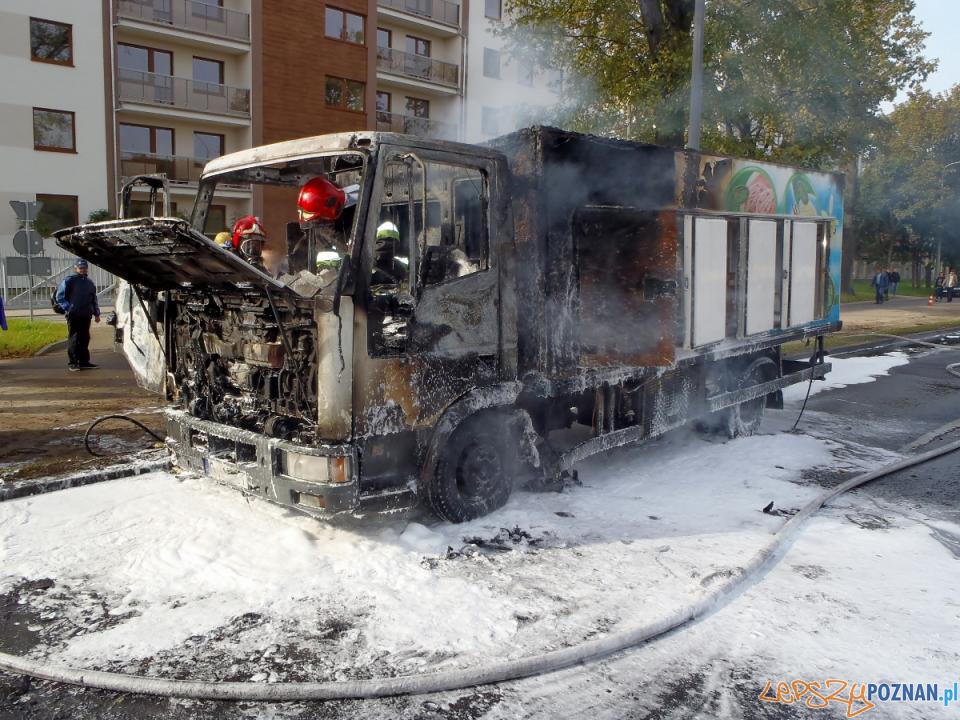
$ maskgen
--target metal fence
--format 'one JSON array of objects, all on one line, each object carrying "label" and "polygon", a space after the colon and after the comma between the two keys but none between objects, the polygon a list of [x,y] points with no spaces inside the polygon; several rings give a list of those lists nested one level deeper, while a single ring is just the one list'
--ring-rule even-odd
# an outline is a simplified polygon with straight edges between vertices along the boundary
[{"label": "metal fence", "polygon": [[160,105],[189,110],[235,116],[250,117],[250,89],[239,88],[159,74],[127,69],[119,69],[118,94],[121,101]]},{"label": "metal fence", "polygon": [[[0,265],[0,277],[5,308],[14,310],[29,309],[31,298],[34,310],[44,313],[51,312],[50,296],[62,280],[73,272],[75,257],[50,257],[52,273],[50,277],[33,276],[32,286],[28,275],[8,275],[6,271],[7,264],[4,256]],[[91,265],[89,269],[89,276],[97,287],[100,303],[104,306],[112,304],[116,281],[115,276],[98,267]]]},{"label": "metal fence", "polygon": [[[127,178],[139,175],[165,173],[172,184],[198,184],[207,160],[203,160],[185,156],[170,156],[157,154],[121,152],[120,157],[121,176]],[[218,183],[219,189],[250,190],[250,184],[226,183]]]},{"label": "metal fence", "polygon": [[378,5],[427,18],[454,27],[459,27],[459,5],[445,0],[378,0]]},{"label": "metal fence", "polygon": [[116,11],[118,17],[131,19],[143,22],[166,25],[174,28],[248,42],[250,38],[250,30],[249,15],[244,12],[221,7],[211,2],[199,2],[195,0],[117,0]]},{"label": "metal fence", "polygon": [[376,114],[377,130],[384,132],[392,132],[408,134],[437,139],[450,140],[457,140],[457,125],[418,117],[379,111]]},{"label": "metal fence", "polygon": [[377,69],[395,74],[436,83],[454,88],[459,88],[459,69],[458,65],[437,60],[388,48],[377,48]]}]

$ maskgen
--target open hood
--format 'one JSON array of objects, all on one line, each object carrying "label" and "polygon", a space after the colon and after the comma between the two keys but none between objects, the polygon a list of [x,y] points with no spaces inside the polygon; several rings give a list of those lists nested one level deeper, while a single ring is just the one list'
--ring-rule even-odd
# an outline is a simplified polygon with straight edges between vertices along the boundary
[{"label": "open hood", "polygon": [[230,252],[221,248],[181,219],[148,217],[87,224],[61,230],[55,233],[58,245],[76,255],[127,281],[156,290],[190,286],[226,289],[240,285],[252,284],[278,291],[288,291],[287,287]]}]

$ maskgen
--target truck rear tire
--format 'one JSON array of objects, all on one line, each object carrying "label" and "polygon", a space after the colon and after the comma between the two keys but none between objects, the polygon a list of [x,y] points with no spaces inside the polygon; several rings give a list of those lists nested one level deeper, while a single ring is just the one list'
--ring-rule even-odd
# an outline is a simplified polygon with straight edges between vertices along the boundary
[{"label": "truck rear tire", "polygon": [[[760,428],[764,409],[766,405],[767,396],[761,396],[725,409],[724,414],[724,428],[729,438],[753,436]],[[738,389],[746,388],[766,382],[776,377],[777,366],[769,357],[761,357],[756,359],[748,365],[738,379]]]},{"label": "truck rear tire", "polygon": [[505,505],[511,493],[513,485],[513,470],[517,463],[516,445],[507,434],[505,420],[499,413],[485,412],[468,418],[454,432],[442,450],[433,479],[427,489],[429,507],[441,518],[451,522],[458,523],[481,517]]}]

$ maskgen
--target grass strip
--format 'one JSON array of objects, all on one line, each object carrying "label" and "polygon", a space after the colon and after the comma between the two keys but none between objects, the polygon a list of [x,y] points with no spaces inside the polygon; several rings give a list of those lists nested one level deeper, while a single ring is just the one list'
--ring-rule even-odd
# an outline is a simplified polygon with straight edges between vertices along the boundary
[{"label": "grass strip", "polygon": [[[878,327],[872,330],[865,329],[861,330],[842,331],[825,336],[825,345],[827,349],[846,346],[859,343],[866,343],[873,339],[879,342],[886,340],[882,335],[899,335],[903,336],[941,330],[945,331],[957,329],[957,322],[955,317],[941,321],[894,327]],[[805,341],[796,341],[783,344],[782,349],[784,356],[793,356],[806,354],[812,354],[815,342],[811,340],[809,344]]]},{"label": "grass strip", "polygon": [[32,321],[20,318],[8,318],[8,329],[4,331],[0,330],[0,359],[28,357],[47,345],[67,338],[67,328],[65,322],[38,320]]}]

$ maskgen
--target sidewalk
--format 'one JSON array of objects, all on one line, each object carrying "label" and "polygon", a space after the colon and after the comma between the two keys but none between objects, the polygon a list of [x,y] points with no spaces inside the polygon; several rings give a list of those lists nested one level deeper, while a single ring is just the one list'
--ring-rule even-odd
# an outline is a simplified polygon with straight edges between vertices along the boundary
[{"label": "sidewalk", "polygon": [[942,323],[944,327],[960,326],[960,298],[949,303],[944,300],[929,306],[927,298],[900,296],[878,306],[874,301],[842,304],[840,313],[844,332],[868,330],[881,332],[891,329]]},{"label": "sidewalk", "polygon": [[[138,388],[124,358],[112,350],[113,328],[102,323],[91,328],[91,359],[100,369],[75,372],[68,371],[65,350],[40,357],[0,360],[0,412],[4,419],[0,429],[0,483],[102,466],[116,460],[92,458],[83,447],[83,435],[92,420],[110,414],[137,411],[136,417],[156,431],[162,428],[160,409],[164,400]],[[100,448],[101,452],[127,451],[149,447],[153,440],[128,423],[116,422],[102,425],[104,443]]]}]

